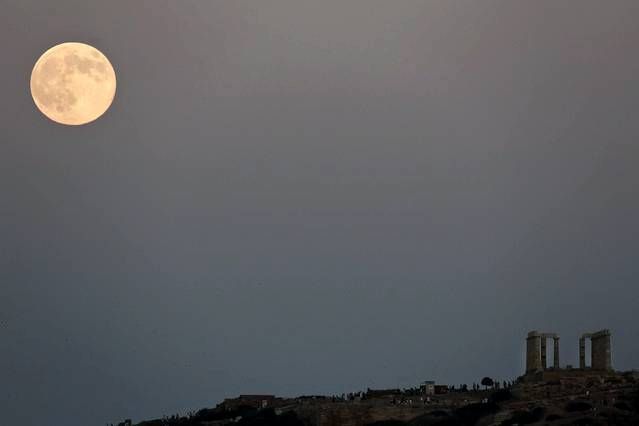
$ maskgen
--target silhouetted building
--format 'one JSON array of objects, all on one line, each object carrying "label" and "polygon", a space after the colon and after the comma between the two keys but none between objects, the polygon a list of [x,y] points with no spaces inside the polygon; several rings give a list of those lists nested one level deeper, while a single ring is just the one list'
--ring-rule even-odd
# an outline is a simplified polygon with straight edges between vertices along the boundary
[{"label": "silhouetted building", "polygon": [[434,395],[435,393],[435,382],[433,381],[425,381],[420,385],[420,389],[423,394],[428,395]]},{"label": "silhouetted building", "polygon": [[448,385],[435,385],[434,388],[434,393],[437,394],[445,394],[449,393],[449,389]]},{"label": "silhouetted building", "polygon": [[225,399],[223,403],[224,407],[228,410],[235,409],[242,406],[247,406],[259,409],[264,408],[270,407],[275,405],[276,401],[281,400],[281,398],[277,398],[273,395],[261,395],[258,394],[254,395],[241,395],[237,398]]}]

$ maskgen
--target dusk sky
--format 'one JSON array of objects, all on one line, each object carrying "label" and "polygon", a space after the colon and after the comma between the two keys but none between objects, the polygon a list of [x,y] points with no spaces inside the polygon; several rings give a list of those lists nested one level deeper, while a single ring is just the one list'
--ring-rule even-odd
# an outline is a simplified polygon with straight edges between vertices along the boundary
[{"label": "dusk sky", "polygon": [[[239,394],[338,394],[370,388],[412,387],[427,379],[452,384],[479,382],[483,376],[511,380],[524,372],[525,335],[533,329],[561,334],[561,363],[577,365],[579,334],[608,327],[612,332],[612,365],[619,370],[639,368],[639,118],[639,1],[268,0],[184,1],[0,0],[0,351],[0,422],[9,425],[102,425],[131,418],[137,421],[207,407]],[[104,116],[90,124],[73,128],[51,122],[36,108],[29,90],[30,73],[38,57],[52,45],[75,40],[95,46],[111,60],[118,78],[116,100]]]}]

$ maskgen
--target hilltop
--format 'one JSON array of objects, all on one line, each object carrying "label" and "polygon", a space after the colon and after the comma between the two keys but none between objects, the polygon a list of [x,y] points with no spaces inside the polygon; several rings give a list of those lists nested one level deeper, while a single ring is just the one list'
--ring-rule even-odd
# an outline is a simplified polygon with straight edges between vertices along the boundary
[{"label": "hilltop", "polygon": [[[214,408],[204,409],[183,417],[176,416],[141,422],[134,426],[223,426],[227,425],[248,426],[266,425],[281,426],[437,426],[460,425],[464,426],[561,425],[639,425],[639,375],[635,372],[586,375],[555,377],[548,381],[528,381],[523,377],[505,387],[495,384],[486,390],[448,387],[441,387],[436,395],[425,388],[404,390],[372,390],[341,396],[302,396],[295,398],[280,398],[270,395],[245,395],[225,400]],[[125,421],[118,426],[131,426],[131,421]]]}]

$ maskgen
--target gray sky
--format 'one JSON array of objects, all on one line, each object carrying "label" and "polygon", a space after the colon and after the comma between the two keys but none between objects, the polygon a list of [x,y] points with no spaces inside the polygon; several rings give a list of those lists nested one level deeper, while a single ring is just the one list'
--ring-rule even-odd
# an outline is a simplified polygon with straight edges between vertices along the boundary
[{"label": "gray sky", "polygon": [[[101,425],[128,417],[138,420],[214,405],[225,397],[243,393],[336,393],[373,387],[413,386],[426,379],[454,383],[479,381],[484,375],[510,379],[523,371],[524,336],[530,328],[561,333],[563,363],[577,364],[577,338],[583,332],[608,327],[613,331],[613,365],[621,370],[639,366],[638,203],[639,5],[637,1],[412,1],[408,0],[118,1],[114,2],[2,0],[0,18],[0,112],[0,411],[7,424]],[[118,92],[112,108],[97,123],[73,128],[55,125],[37,111],[28,91],[31,68],[44,50],[65,40],[91,43],[107,55],[118,73]]]}]

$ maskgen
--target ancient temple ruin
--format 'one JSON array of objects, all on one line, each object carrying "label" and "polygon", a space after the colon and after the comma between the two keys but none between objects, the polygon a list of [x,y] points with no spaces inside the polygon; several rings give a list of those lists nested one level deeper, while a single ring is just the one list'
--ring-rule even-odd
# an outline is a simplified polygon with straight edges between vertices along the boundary
[{"label": "ancient temple ruin", "polygon": [[[559,336],[555,333],[540,332],[535,330],[529,332],[526,339],[527,343],[526,348],[526,374],[533,374],[551,370],[560,371],[559,358]],[[611,354],[611,333],[607,328],[593,333],[584,333],[579,340],[579,370],[608,371],[612,371]],[[549,368],[547,364],[547,340],[552,337],[554,347],[553,366]],[[590,367],[586,367],[586,339],[591,339],[591,360]]]},{"label": "ancient temple ruin", "polygon": [[611,370],[611,350],[610,331],[605,329],[594,333],[584,333],[579,340],[579,369],[586,369],[586,357],[585,342],[588,337],[591,341],[591,369],[596,370]]},{"label": "ancient temple ruin", "polygon": [[541,371],[547,370],[547,339],[552,338],[554,347],[553,368],[558,369],[559,367],[559,336],[555,333],[541,333],[535,330],[528,333],[527,344],[526,373]]}]

